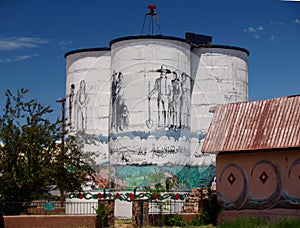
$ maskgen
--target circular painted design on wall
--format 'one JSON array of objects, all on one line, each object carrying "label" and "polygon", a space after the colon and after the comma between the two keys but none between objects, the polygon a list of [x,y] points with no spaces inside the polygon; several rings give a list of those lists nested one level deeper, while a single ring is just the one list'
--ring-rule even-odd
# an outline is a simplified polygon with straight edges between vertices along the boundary
[{"label": "circular painted design on wall", "polygon": [[254,165],[251,171],[251,180],[250,178],[252,188],[250,189],[248,205],[247,206],[251,208],[256,208],[265,209],[274,207],[278,201],[281,195],[282,191],[282,183],[281,174],[278,166],[271,161],[265,160],[261,160]]},{"label": "circular painted design on wall", "polygon": [[221,202],[226,209],[238,209],[242,208],[248,194],[248,184],[247,177],[243,169],[238,165],[234,163],[230,163],[224,167],[220,174],[219,183],[218,195]]},{"label": "circular painted design on wall", "polygon": [[288,184],[287,189],[288,189],[287,193],[291,196],[298,197],[300,197],[300,159],[298,159],[294,161],[289,169],[288,178]]}]

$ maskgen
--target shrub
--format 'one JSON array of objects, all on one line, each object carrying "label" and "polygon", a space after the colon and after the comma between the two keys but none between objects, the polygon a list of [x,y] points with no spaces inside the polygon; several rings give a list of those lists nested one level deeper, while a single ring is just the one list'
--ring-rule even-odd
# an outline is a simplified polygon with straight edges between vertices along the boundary
[{"label": "shrub", "polygon": [[184,220],[180,215],[176,214],[172,214],[172,215],[165,216],[165,220],[164,222],[166,226],[174,226],[181,227],[185,226],[185,224]]},{"label": "shrub", "polygon": [[106,204],[102,202],[98,202],[98,207],[99,208],[95,209],[96,215],[96,226],[97,228],[100,227],[98,228],[106,227],[108,226],[108,222],[109,208],[105,205]]},{"label": "shrub", "polygon": [[210,218],[209,214],[205,211],[201,211],[197,217],[193,218],[191,222],[190,221],[190,225],[195,226],[207,225],[210,224]]}]

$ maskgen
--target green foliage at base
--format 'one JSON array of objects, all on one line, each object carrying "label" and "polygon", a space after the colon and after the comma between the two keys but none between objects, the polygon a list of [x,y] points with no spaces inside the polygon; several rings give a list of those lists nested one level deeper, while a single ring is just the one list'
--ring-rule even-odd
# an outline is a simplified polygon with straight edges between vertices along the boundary
[{"label": "green foliage at base", "polygon": [[230,222],[224,222],[219,225],[220,228],[242,228],[240,227],[246,228],[250,228],[265,227],[266,223],[262,218],[256,218],[248,217],[250,218],[243,217],[239,217],[241,218],[236,218],[234,221]]},{"label": "green foliage at base", "polygon": [[265,228],[296,228],[300,227],[300,220],[299,218],[289,217],[267,222],[262,218],[256,217],[240,217],[231,222],[225,222],[221,223],[218,227],[223,228],[241,228],[239,227],[246,228],[258,228],[256,227]]},{"label": "green foliage at base", "polygon": [[184,227],[185,225],[184,219],[179,215],[177,214],[174,214],[166,216],[164,220],[164,224],[167,226],[171,226]]},{"label": "green foliage at base", "polygon": [[105,203],[103,202],[99,202],[98,205],[97,209],[95,209],[96,215],[96,227],[98,228],[103,227],[107,227],[108,225],[108,221],[109,209]]},{"label": "green foliage at base", "polygon": [[206,225],[210,224],[210,218],[209,214],[205,211],[201,211],[197,217],[193,218],[191,222],[189,224],[193,226],[197,226]]},{"label": "green foliage at base", "polygon": [[299,228],[300,226],[300,220],[299,218],[291,217],[287,217],[289,218],[284,218],[273,221],[268,223],[268,227],[273,228],[286,228],[284,227],[291,228]]}]

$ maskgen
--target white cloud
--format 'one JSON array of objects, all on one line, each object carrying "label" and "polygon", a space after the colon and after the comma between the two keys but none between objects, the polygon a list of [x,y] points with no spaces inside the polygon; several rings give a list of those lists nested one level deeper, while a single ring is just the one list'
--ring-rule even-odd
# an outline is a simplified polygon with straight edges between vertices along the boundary
[{"label": "white cloud", "polygon": [[69,45],[73,43],[72,41],[65,41],[61,40],[63,41],[59,41],[58,40],[57,45],[64,46]]},{"label": "white cloud", "polygon": [[258,31],[262,31],[263,29],[263,27],[261,26],[259,26],[255,28],[253,27],[249,27],[245,29],[242,30],[245,32],[247,32],[254,33]]},{"label": "white cloud", "polygon": [[47,44],[48,41],[44,39],[36,37],[7,37],[5,38],[1,38],[0,41],[0,51],[10,51],[25,48],[34,48],[38,47],[42,44]]},{"label": "white cloud", "polygon": [[255,38],[259,39],[261,37],[258,35],[254,35]]},{"label": "white cloud", "polygon": [[58,40],[57,45],[61,47],[61,50],[66,50],[68,45],[70,45],[74,42],[70,41],[66,41],[62,40],[63,41],[59,41]]},{"label": "white cloud", "polygon": [[274,21],[272,20],[268,22],[272,25],[281,25],[279,26],[283,25],[283,22],[279,21]]},{"label": "white cloud", "polygon": [[293,21],[295,24],[300,24],[300,20],[298,18]]},{"label": "white cloud", "polygon": [[276,37],[274,36],[276,35],[272,35],[270,38],[271,41],[274,41]]},{"label": "white cloud", "polygon": [[38,54],[34,54],[32,55],[24,55],[18,56],[14,58],[8,58],[0,59],[0,63],[4,63],[15,62],[24,60],[34,57],[38,56]]},{"label": "white cloud", "polygon": [[255,32],[255,29],[253,27],[249,27],[245,29],[242,30],[245,32]]}]

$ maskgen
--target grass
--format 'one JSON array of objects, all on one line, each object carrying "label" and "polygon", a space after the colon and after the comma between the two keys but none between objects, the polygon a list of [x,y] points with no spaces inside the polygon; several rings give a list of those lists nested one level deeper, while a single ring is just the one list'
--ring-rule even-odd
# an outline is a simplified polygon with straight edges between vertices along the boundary
[{"label": "grass", "polygon": [[[197,227],[206,228],[299,228],[300,226],[300,218],[293,217],[289,217],[276,220],[272,221],[268,221],[268,222],[261,218],[253,217],[240,217],[233,220],[235,221],[229,222],[224,222],[220,224],[217,226],[209,225],[195,226],[187,225],[183,227],[195,228]],[[132,224],[131,219],[116,219],[115,222],[115,227],[120,228],[127,228],[132,227]],[[148,228],[152,227],[154,228],[156,226],[147,226]],[[163,226],[163,228],[167,228],[167,226]]]},{"label": "grass", "polygon": [[224,222],[217,226],[217,227],[222,228],[299,228],[300,226],[300,219],[295,217],[289,217],[276,220],[267,222],[261,218],[257,218],[249,217],[248,218],[244,217],[240,217],[231,222]]}]

